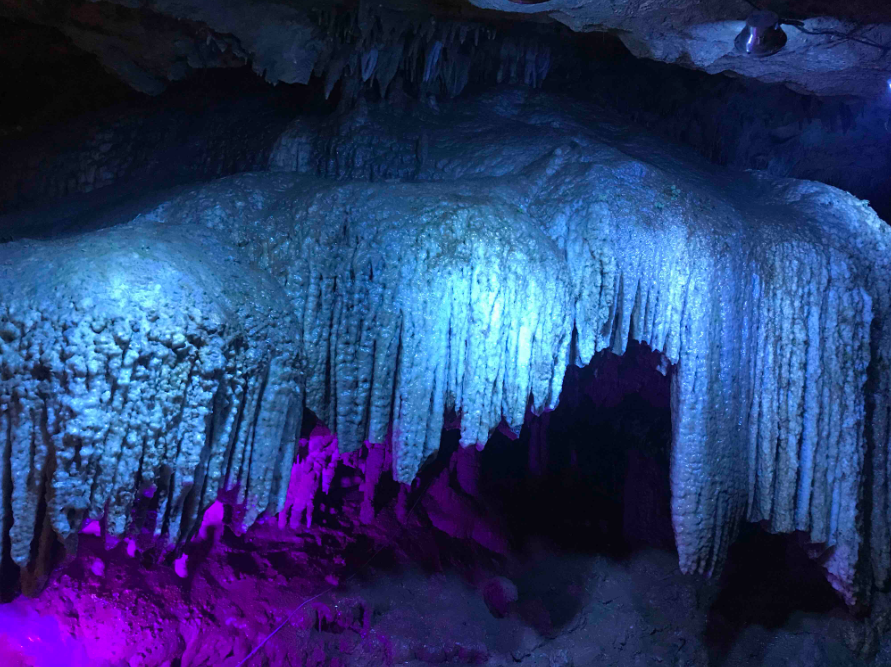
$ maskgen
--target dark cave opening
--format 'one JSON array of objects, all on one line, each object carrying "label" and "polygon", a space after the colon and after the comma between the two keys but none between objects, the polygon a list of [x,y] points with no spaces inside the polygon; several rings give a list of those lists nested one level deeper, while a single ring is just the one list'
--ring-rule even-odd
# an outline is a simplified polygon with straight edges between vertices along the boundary
[{"label": "dark cave opening", "polygon": [[[601,352],[584,368],[569,367],[559,409],[526,425],[516,440],[496,431],[480,455],[481,487],[485,501],[502,513],[518,550],[544,537],[556,552],[604,555],[620,563],[630,563],[651,549],[674,554],[674,536],[671,523],[669,474],[671,430],[669,396],[671,370],[660,356],[645,345],[631,341],[624,356]],[[848,613],[842,600],[827,580],[819,562],[808,555],[806,546],[799,535],[771,535],[756,524],[743,524],[723,571],[712,582],[703,581],[699,593],[707,611],[705,636],[711,663],[715,665],[735,664],[728,656],[742,634],[777,631],[790,624],[807,626],[808,620],[823,615],[846,619]],[[564,624],[583,603],[566,593],[571,587],[554,586],[554,582],[579,576],[583,566],[576,571],[561,562],[562,574],[535,569],[517,580],[521,596],[543,590],[557,591],[551,611],[555,622],[565,612]],[[749,656],[754,660],[766,657],[757,651]]]},{"label": "dark cave opening", "polygon": [[24,22],[0,19],[0,140],[5,140],[13,136],[26,135],[36,130],[73,120],[118,104],[133,103],[142,97],[110,73],[103,70],[95,57],[77,48],[58,30]]},{"label": "dark cave opening", "polygon": [[[468,505],[457,504],[449,508],[458,513],[471,508],[503,528],[509,549],[522,552],[526,544],[544,538],[561,550],[603,554],[619,560],[642,548],[674,549],[670,510],[669,464],[671,431],[669,397],[670,376],[662,355],[632,340],[624,356],[602,351],[586,367],[568,367],[558,408],[539,417],[530,416],[517,436],[496,428],[483,448],[460,448],[458,429],[444,430],[439,451],[424,464],[410,488],[395,482],[385,470],[374,490],[374,507],[379,512],[401,501],[425,513],[424,498],[434,484],[444,483]],[[322,525],[336,524],[345,506],[360,502],[359,485],[349,480],[356,470],[341,463],[328,493],[320,494],[312,519]],[[302,426],[302,442],[308,443],[319,425],[316,415],[306,410]],[[452,535],[464,540],[470,535]]]},{"label": "dark cave opening", "polygon": [[660,373],[661,355],[650,350],[645,344],[631,342],[624,356],[602,351],[584,368],[568,367],[559,405],[555,411],[531,420],[515,441],[496,431],[480,455],[481,490],[510,517],[508,521],[519,540],[541,531],[557,543],[568,548],[604,551],[619,558],[635,547],[673,548],[670,508],[669,467],[671,429],[669,395],[670,376]]},{"label": "dark cave opening", "polygon": [[731,548],[726,567],[719,580],[720,587],[709,609],[706,631],[714,664],[721,665],[740,635],[748,631],[771,632],[792,624],[807,627],[808,619],[823,615],[844,618],[847,612],[843,602],[825,577],[825,573],[819,563],[808,556],[800,535],[771,535],[756,524],[744,524],[739,539]]}]

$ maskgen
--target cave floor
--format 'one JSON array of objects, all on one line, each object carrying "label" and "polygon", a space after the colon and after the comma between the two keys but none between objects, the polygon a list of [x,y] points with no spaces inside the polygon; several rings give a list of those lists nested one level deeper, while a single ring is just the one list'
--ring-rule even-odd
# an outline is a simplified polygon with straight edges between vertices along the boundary
[{"label": "cave floor", "polygon": [[[1,607],[0,664],[40,667],[62,665],[200,666],[281,665],[328,667],[448,664],[522,665],[540,667],[603,665],[740,666],[745,665],[850,666],[891,664],[888,641],[871,661],[858,659],[848,646],[862,646],[862,625],[851,618],[841,604],[823,591],[803,594],[799,575],[766,571],[759,559],[739,550],[727,576],[711,582],[681,574],[671,550],[648,548],[627,551],[621,555],[572,551],[546,538],[528,539],[516,553],[500,557],[469,540],[458,540],[429,527],[422,509],[402,524],[388,508],[369,526],[344,521],[353,512],[323,518],[312,529],[284,530],[268,519],[239,537],[226,527],[217,537],[210,531],[192,544],[186,563],[124,541],[110,549],[101,535],[82,534],[77,556],[56,570],[39,598],[23,598]],[[492,583],[508,580],[516,587],[516,601],[493,598]],[[281,629],[264,644],[263,639],[281,624]]]}]

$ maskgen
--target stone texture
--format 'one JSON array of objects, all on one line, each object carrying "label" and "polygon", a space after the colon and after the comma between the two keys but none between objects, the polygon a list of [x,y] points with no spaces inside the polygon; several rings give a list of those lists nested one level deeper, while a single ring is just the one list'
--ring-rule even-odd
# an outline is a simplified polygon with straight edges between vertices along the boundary
[{"label": "stone texture", "polygon": [[[158,514],[154,532],[176,542],[190,535],[199,516],[222,489],[234,489],[247,507],[247,524],[268,508],[279,509],[284,500],[293,453],[302,409],[302,382],[295,352],[293,318],[282,306],[280,288],[265,275],[251,268],[212,231],[167,227],[124,226],[71,239],[38,244],[26,242],[6,244],[0,254],[0,464],[4,525],[12,525],[3,547],[21,567],[33,560],[32,542],[40,559],[53,532],[64,540],[77,534],[85,519],[103,517],[110,535],[122,536],[131,522],[131,510],[138,495],[153,497]],[[41,503],[46,502],[45,526],[35,525]]]},{"label": "stone texture", "polygon": [[801,0],[783,3],[755,3],[764,8],[773,8],[783,18],[801,21],[803,30],[789,25],[783,26],[789,40],[780,52],[767,58],[748,57],[734,51],[734,38],[744,28],[746,19],[754,10],[752,4],[743,0],[660,0],[653,2],[638,0],[553,0],[525,5],[511,0],[470,0],[478,7],[535,16],[543,15],[566,24],[576,31],[615,31],[634,55],[700,69],[712,73],[728,71],[770,83],[783,82],[797,91],[820,95],[858,95],[873,99],[887,96],[889,66],[891,59],[891,11],[874,3],[860,2],[841,7],[836,3],[815,3]]}]

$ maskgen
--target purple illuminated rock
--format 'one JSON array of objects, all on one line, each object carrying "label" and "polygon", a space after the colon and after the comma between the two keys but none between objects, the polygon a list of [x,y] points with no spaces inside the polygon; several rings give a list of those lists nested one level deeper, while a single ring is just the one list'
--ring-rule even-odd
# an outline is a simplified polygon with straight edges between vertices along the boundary
[{"label": "purple illuminated rock", "polygon": [[499,576],[491,579],[484,585],[482,591],[484,600],[489,611],[497,618],[501,618],[508,615],[513,605],[518,599],[518,591],[514,583],[504,577]]}]

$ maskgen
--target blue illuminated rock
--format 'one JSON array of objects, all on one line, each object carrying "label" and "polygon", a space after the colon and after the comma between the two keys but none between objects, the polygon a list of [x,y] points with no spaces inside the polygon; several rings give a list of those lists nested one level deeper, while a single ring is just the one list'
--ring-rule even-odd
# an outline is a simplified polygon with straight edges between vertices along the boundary
[{"label": "blue illuminated rock", "polygon": [[[209,505],[220,485],[238,485],[258,510],[275,510],[287,477],[301,388],[308,406],[337,434],[343,450],[392,438],[394,476],[408,482],[438,446],[446,410],[460,414],[462,444],[482,443],[501,422],[518,429],[526,414],[554,407],[568,363],[586,364],[599,349],[622,353],[631,338],[662,352],[672,383],[672,512],[681,568],[711,574],[719,568],[741,521],[760,521],[776,532],[801,531],[818,546],[831,581],[850,603],[889,578],[889,468],[891,384],[891,231],[865,203],[827,185],[720,171],[556,96],[513,91],[464,102],[444,116],[431,110],[412,119],[429,138],[425,151],[398,138],[405,121],[382,109],[364,109],[333,145],[314,142],[306,122],[297,122],[281,139],[270,161],[280,173],[244,174],[193,188],[120,228],[47,243],[9,244],[0,248],[3,383],[0,387],[0,465],[12,465],[13,550],[18,562],[26,561],[43,471],[51,473],[48,500],[54,527],[62,535],[108,504],[120,531],[139,483],[172,483],[168,525],[174,538],[184,503],[190,519]],[[355,140],[331,176],[366,177],[350,182],[317,179],[318,165]],[[202,493],[189,497],[179,485],[207,477]],[[246,405],[232,422],[230,402]],[[400,182],[379,182],[375,168]],[[123,322],[131,343],[113,332]]]}]

